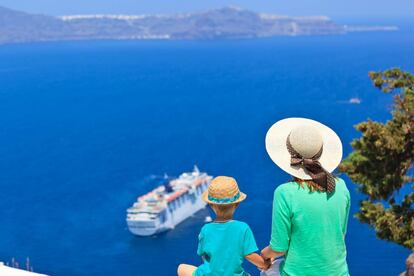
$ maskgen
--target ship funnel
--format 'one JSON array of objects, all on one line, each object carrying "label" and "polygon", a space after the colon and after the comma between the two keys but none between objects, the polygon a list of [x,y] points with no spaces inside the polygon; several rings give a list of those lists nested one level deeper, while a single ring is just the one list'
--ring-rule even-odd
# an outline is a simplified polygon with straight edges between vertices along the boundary
[{"label": "ship funnel", "polygon": [[197,174],[201,173],[200,172],[199,167],[198,169],[197,165],[194,165],[194,167],[193,172]]}]

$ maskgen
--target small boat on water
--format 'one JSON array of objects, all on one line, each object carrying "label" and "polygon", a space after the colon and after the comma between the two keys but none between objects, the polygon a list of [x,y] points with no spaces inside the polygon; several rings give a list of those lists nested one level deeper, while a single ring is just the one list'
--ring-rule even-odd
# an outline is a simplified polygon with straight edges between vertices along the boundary
[{"label": "small boat on water", "polygon": [[139,197],[135,203],[131,207],[127,209],[127,217],[126,219],[128,227],[131,233],[141,236],[148,236],[172,229],[177,225],[198,211],[204,208],[206,204],[202,199],[201,195],[207,188],[212,178],[213,177],[204,172],[200,172],[196,165],[193,171],[182,173],[177,179],[168,180],[162,185],[158,187],[146,194]]},{"label": "small boat on water", "polygon": [[351,104],[359,104],[363,101],[361,99],[357,97],[352,97],[354,98],[350,98],[348,102]]}]

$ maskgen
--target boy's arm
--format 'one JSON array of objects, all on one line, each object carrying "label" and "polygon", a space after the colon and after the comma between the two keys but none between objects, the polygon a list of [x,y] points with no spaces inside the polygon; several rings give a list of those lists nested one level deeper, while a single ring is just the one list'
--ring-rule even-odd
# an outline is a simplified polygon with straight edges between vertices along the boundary
[{"label": "boy's arm", "polygon": [[255,253],[252,253],[245,256],[245,258],[250,262],[256,266],[260,269],[262,270],[266,270],[270,267],[271,263],[270,261],[265,261],[259,254]]}]

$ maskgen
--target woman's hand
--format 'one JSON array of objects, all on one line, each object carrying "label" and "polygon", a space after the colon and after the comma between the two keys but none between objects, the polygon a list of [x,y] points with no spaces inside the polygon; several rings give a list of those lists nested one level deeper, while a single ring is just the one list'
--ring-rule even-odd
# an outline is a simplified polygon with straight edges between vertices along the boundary
[{"label": "woman's hand", "polygon": [[278,257],[282,256],[286,253],[284,252],[278,252],[271,249],[270,246],[266,246],[261,252],[261,256],[266,260],[273,260]]},{"label": "woman's hand", "polygon": [[270,268],[271,263],[269,260],[265,260],[263,257],[256,253],[251,253],[253,254],[246,255],[245,258],[250,262],[256,266],[260,270],[266,270]]}]

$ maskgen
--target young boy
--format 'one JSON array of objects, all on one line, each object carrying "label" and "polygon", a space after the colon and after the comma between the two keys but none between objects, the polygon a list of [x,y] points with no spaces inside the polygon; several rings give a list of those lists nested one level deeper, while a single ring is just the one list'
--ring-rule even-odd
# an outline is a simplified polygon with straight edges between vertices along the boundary
[{"label": "young boy", "polygon": [[255,253],[258,249],[252,232],[249,226],[245,223],[233,219],[233,215],[240,202],[246,198],[246,195],[239,190],[236,180],[232,177],[218,176],[212,180],[207,190],[203,195],[203,200],[207,202],[216,214],[216,220],[203,226],[199,235],[199,241],[197,253],[202,257],[203,264],[197,267],[191,265],[181,264],[178,268],[178,276],[189,276],[193,275],[198,276],[231,276],[235,275],[240,276],[248,275],[242,268],[243,259],[246,259],[262,270],[266,269],[270,266],[269,262],[264,260],[261,256]]}]

